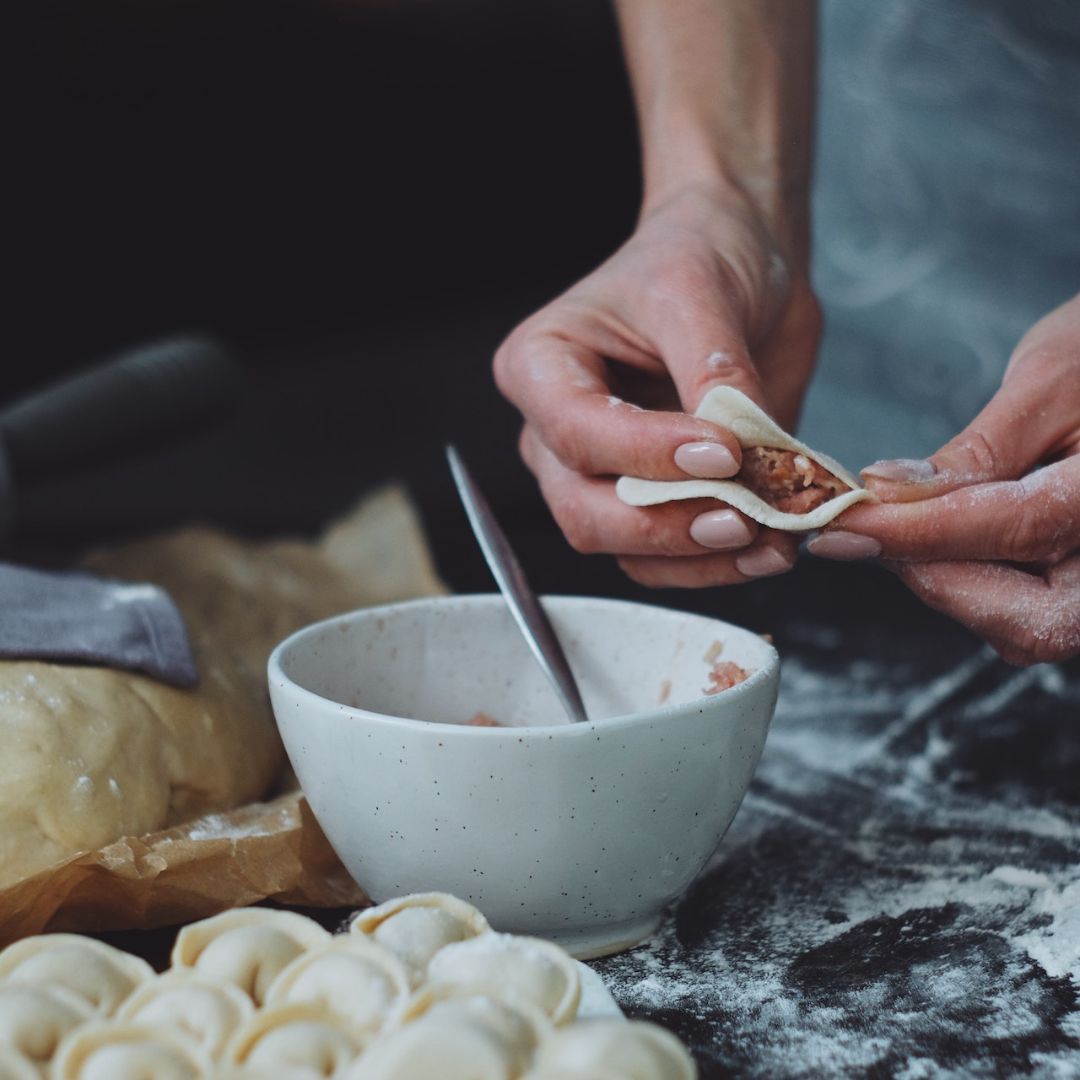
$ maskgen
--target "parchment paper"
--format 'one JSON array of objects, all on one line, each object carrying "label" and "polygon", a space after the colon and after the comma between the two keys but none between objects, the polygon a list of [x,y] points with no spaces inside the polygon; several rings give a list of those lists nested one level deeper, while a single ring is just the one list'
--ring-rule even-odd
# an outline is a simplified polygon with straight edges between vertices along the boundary
[{"label": "parchment paper", "polygon": [[[266,899],[303,906],[361,906],[368,901],[336,857],[288,770],[278,781],[276,798],[217,813],[148,835],[119,838],[99,850],[77,853],[0,890],[0,945],[42,931],[89,931],[145,929],[191,921],[230,908]],[[441,593],[446,590],[435,573],[418,519],[405,493],[390,487],[365,500],[318,540],[319,564],[308,569],[314,545],[296,540],[260,546],[259,557],[263,573],[268,550],[282,568],[274,580],[309,583],[301,598],[273,604],[269,617],[275,639],[310,621],[360,606]],[[112,573],[123,571],[167,586],[178,559],[189,560],[216,540],[209,532],[197,532],[195,546],[183,542],[191,531],[95,555],[88,564]],[[229,539],[231,561],[242,557],[242,546]],[[257,646],[266,654],[274,642],[268,639]]]}]

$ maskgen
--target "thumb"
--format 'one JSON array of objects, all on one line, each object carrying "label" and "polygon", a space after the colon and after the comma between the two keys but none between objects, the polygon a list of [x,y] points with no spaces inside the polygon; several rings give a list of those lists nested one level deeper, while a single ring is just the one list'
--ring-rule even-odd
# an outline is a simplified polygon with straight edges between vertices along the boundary
[{"label": "thumb", "polygon": [[1040,399],[1046,389],[1028,380],[1008,380],[969,426],[927,459],[900,459],[879,461],[862,470],[861,474],[869,489],[885,502],[908,502],[933,497],[970,485],[1018,478],[1027,472],[1051,450],[1060,434]]}]

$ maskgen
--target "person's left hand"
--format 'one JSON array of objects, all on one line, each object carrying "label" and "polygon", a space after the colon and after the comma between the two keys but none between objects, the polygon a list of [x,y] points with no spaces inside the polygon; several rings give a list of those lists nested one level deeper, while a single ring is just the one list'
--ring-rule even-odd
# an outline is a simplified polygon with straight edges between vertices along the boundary
[{"label": "person's left hand", "polygon": [[1080,299],[1078,295],[1037,323],[1015,349],[998,392],[970,426],[927,461],[881,461],[862,472],[868,485],[882,503],[857,505],[807,545],[812,554],[830,558],[884,558],[922,600],[979,633],[1010,663],[1023,664],[1062,660],[1080,654]]}]

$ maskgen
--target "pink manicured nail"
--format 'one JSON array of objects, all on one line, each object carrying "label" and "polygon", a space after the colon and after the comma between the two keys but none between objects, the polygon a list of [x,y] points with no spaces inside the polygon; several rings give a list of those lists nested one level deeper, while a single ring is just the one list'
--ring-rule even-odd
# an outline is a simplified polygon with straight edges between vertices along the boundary
[{"label": "pink manicured nail", "polygon": [[792,565],[788,558],[772,547],[765,546],[737,558],[735,562],[736,568],[747,577],[759,577],[775,575],[789,570]]},{"label": "pink manicured nail", "polygon": [[878,461],[860,471],[863,476],[894,482],[925,482],[936,476],[936,469],[933,463],[928,460],[918,459],[896,459]]},{"label": "pink manicured nail", "polygon": [[808,551],[815,556],[831,559],[849,561],[876,557],[882,552],[881,544],[873,538],[843,531],[838,531],[820,534],[809,541],[806,546]]},{"label": "pink manicured nail", "polygon": [[696,442],[679,445],[674,454],[675,465],[692,477],[721,479],[733,476],[740,469],[732,454],[725,446],[715,443]]},{"label": "pink manicured nail", "polygon": [[704,547],[716,550],[729,550],[745,547],[754,539],[751,530],[734,510],[723,510],[704,513],[695,518],[690,526],[690,535],[693,540]]}]

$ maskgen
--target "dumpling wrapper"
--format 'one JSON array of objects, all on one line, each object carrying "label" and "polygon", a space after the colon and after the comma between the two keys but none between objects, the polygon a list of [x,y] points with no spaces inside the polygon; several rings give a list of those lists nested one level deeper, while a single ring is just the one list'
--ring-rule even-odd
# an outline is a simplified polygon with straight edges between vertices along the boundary
[{"label": "dumpling wrapper", "polygon": [[281,1006],[269,1006],[255,1013],[235,1033],[224,1054],[227,1062],[253,1078],[281,1074],[309,1080],[341,1076],[364,1048],[366,1037],[338,1016],[317,1005],[309,1003],[293,1003]]},{"label": "dumpling wrapper", "polygon": [[123,1000],[141,984],[154,978],[154,971],[146,961],[95,939],[75,934],[49,933],[26,938],[11,944],[0,953],[0,979],[10,983],[30,983],[67,990],[84,999],[96,1014],[106,1016],[113,1014]]},{"label": "dumpling wrapper", "polygon": [[697,1080],[697,1068],[690,1054],[676,1036],[653,1023],[612,1018],[598,1018],[576,1022],[556,1032],[541,1045],[534,1067],[535,1075],[605,1074],[609,1072],[626,1080]]},{"label": "dumpling wrapper", "polygon": [[[58,986],[49,986],[26,982],[0,982],[0,1045],[10,1046],[39,1066],[50,1060],[64,1037],[94,1016],[90,1003],[76,994]],[[0,1069],[0,1079],[5,1074]]]},{"label": "dumpling wrapper", "polygon": [[330,941],[331,935],[315,921],[297,913],[269,908],[250,907],[230,910],[184,927],[179,931],[171,956],[174,969],[193,968],[210,981],[230,981],[250,996],[256,1005],[261,1005],[271,982],[289,963],[310,949]]},{"label": "dumpling wrapper", "polygon": [[225,981],[213,981],[181,967],[142,985],[120,1007],[116,1018],[137,1023],[166,1026],[196,1041],[213,1060],[221,1055],[229,1038],[254,1012],[254,1006],[249,996],[235,984]]},{"label": "dumpling wrapper", "polygon": [[728,386],[718,386],[708,392],[697,409],[696,416],[731,431],[741,447],[779,449],[802,455],[831,474],[849,489],[805,513],[784,512],[771,505],[735,477],[723,480],[699,479],[660,481],[629,477],[619,478],[615,491],[622,502],[632,506],[647,507],[674,501],[701,498],[715,498],[733,507],[764,526],[787,532],[802,532],[820,529],[856,503],[875,498],[843,466],[791,436],[742,392]]},{"label": "dumpling wrapper", "polygon": [[321,946],[304,953],[282,970],[267,990],[265,1000],[268,1006],[306,1003],[336,1015],[359,1032],[371,1034],[396,1021],[409,997],[410,987],[408,975],[400,960],[393,953],[367,938],[357,935],[340,935]]},{"label": "dumpling wrapper", "polygon": [[428,968],[429,985],[435,987],[443,985],[478,988],[481,993],[497,992],[500,997],[516,998],[536,1006],[556,1025],[568,1023],[576,1016],[580,998],[580,977],[575,961],[560,947],[546,940],[491,931],[477,937],[447,945],[434,956]]},{"label": "dumpling wrapper", "polygon": [[366,935],[398,956],[407,968],[413,985],[420,985],[433,956],[446,945],[480,935],[490,930],[487,920],[475,907],[449,894],[433,892],[412,894],[392,900],[359,913],[349,926],[353,933]]},{"label": "dumpling wrapper", "polygon": [[56,1053],[51,1074],[52,1080],[136,1080],[147,1076],[157,1080],[202,1080],[213,1075],[210,1060],[194,1042],[163,1026],[104,1019],[77,1029],[62,1042]]}]

